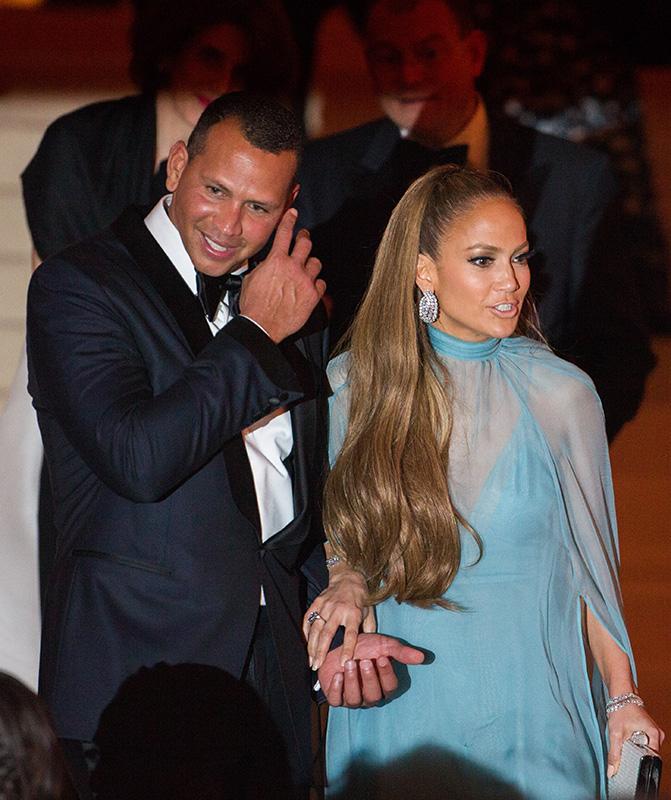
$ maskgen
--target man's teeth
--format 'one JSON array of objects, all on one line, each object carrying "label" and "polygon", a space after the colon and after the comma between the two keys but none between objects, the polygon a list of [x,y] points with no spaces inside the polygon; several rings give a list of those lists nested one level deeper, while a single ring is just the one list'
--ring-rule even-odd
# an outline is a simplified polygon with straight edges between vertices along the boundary
[{"label": "man's teeth", "polygon": [[498,304],[494,307],[501,312],[507,312],[512,310],[513,308],[513,304],[509,303],[500,303],[502,304]]},{"label": "man's teeth", "polygon": [[227,252],[230,248],[218,244],[209,238],[210,237],[205,236],[206,241],[211,248],[217,252],[223,253]]}]

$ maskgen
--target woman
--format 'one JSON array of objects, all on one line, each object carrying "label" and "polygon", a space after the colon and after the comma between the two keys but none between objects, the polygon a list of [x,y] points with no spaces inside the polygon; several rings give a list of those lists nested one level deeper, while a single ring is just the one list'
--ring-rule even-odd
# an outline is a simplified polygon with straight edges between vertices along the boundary
[{"label": "woman", "polygon": [[[332,470],[325,489],[325,524],[332,550],[332,585],[308,610],[310,656],[318,667],[332,626],[352,621],[339,610],[353,595],[352,569],[364,576],[368,605],[374,605],[379,630],[433,653],[431,663],[409,668],[406,691],[389,702],[365,710],[331,709],[327,736],[328,777],[333,797],[512,798],[583,800],[606,797],[605,719],[608,710],[608,773],[616,769],[622,739],[643,730],[656,750],[664,737],[636,696],[635,674],[616,575],[618,557],[611,480],[602,410],[589,377],[551,353],[536,332],[528,291],[530,251],[523,216],[508,187],[497,177],[455,167],[438,167],[413,183],[394,211],[379,250],[371,283],[353,326],[349,350],[330,363]],[[588,662],[595,664],[591,691]],[[360,622],[366,613],[359,595]]]}]

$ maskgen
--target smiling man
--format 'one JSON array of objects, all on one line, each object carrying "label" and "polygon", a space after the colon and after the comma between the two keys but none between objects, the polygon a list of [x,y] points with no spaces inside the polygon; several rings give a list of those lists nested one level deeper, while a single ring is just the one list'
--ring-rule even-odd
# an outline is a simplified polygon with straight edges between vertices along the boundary
[{"label": "smiling man", "polygon": [[[94,744],[101,716],[130,677],[155,674],[149,668],[160,663],[215,666],[253,685],[269,714],[251,752],[243,752],[237,775],[248,775],[260,797],[306,797],[311,773],[309,701],[311,684],[300,623],[308,589],[309,553],[314,552],[313,584],[324,577],[320,522],[313,513],[324,464],[324,400],[325,317],[319,302],[324,290],[308,234],[299,232],[291,248],[301,128],[291,113],[275,102],[239,93],[220,97],[205,111],[188,142],[172,146],[167,168],[169,194],[150,211],[130,208],[106,231],[47,260],[34,275],[29,291],[28,336],[30,388],[38,414],[53,486],[59,547],[48,595],[43,634],[40,685],[66,749],[81,797],[90,797],[87,772],[99,757]],[[206,750],[182,761],[174,756],[189,743],[172,741],[162,753],[163,732],[137,744],[137,733],[118,729],[112,737],[125,759],[159,759],[163,776],[176,769],[182,786],[185,771],[215,769],[211,792],[217,791],[216,766],[225,743],[215,736]],[[225,279],[252,266],[253,257],[277,230],[269,255],[245,278]],[[191,686],[186,697],[164,699],[208,705],[207,687]],[[152,687],[147,686],[147,706],[133,709],[136,719],[153,719]]]},{"label": "smiling man", "polygon": [[638,410],[646,377],[654,362],[640,308],[637,286],[628,264],[623,264],[617,243],[620,230],[612,211],[616,188],[607,158],[600,153],[521,126],[490,113],[476,85],[486,61],[487,42],[484,32],[477,27],[470,0],[368,0],[350,4],[360,26],[369,71],[385,118],[313,143],[307,147],[299,174],[301,193],[297,202],[301,223],[311,230],[315,255],[321,259],[331,301],[331,339],[335,343],[348,327],[368,285],[375,253],[392,209],[412,181],[434,165],[455,162],[503,173],[511,182],[525,212],[532,242],[539,255],[532,263],[532,291],[537,302],[544,334],[560,355],[576,362],[592,376],[602,399],[610,438]]}]

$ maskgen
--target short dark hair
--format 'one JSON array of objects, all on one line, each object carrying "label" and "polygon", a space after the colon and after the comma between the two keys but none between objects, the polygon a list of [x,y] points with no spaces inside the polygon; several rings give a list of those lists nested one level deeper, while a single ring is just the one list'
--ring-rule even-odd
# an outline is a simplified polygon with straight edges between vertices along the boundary
[{"label": "short dark hair", "polygon": [[4,672],[0,672],[0,798],[62,798],[67,784],[65,762],[49,714],[42,700],[30,689],[19,680]]},{"label": "short dark hair", "polygon": [[[281,4],[263,0],[149,0],[133,0],[134,15],[130,33],[131,56],[130,69],[131,78],[144,93],[154,93],[171,85],[176,60],[197,35],[216,25],[229,24],[237,27],[246,35],[251,53],[250,62],[246,73],[245,88],[280,96],[292,96],[297,78],[296,47],[289,20]],[[276,68],[277,63],[282,63],[282,70]]]},{"label": "short dark hair", "polygon": [[292,150],[299,161],[303,144],[303,131],[300,121],[294,113],[278,101],[270,97],[250,92],[231,92],[223,95],[213,101],[202,113],[188,140],[187,147],[189,158],[193,158],[203,151],[209,128],[228,119],[235,119],[239,124],[240,130],[246,140],[256,148],[275,154]]},{"label": "short dark hair", "polygon": [[[475,28],[479,27],[472,0],[442,0],[455,16],[461,32],[465,35]],[[359,32],[363,35],[365,33],[372,8],[384,0],[347,0],[346,4],[351,18]],[[421,0],[390,0],[393,10],[400,12],[413,8]]]}]

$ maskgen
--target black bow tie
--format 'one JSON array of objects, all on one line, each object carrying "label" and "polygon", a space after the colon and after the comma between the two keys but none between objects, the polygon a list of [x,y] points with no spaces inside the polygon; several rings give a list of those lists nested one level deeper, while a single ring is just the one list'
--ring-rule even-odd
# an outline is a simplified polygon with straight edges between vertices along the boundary
[{"label": "black bow tie", "polygon": [[209,321],[215,320],[219,304],[228,291],[228,305],[231,315],[236,315],[239,311],[238,305],[241,286],[244,274],[228,274],[216,277],[207,275],[196,271],[198,297]]}]

